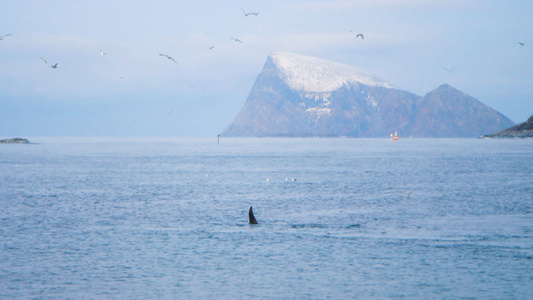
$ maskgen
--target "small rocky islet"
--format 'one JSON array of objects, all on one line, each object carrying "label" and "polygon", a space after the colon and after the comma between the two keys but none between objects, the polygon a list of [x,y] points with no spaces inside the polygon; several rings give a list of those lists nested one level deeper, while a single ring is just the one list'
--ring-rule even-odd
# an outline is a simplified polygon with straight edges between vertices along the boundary
[{"label": "small rocky islet", "polygon": [[6,139],[0,139],[0,144],[27,144],[31,142],[27,139],[21,138],[10,138]]}]

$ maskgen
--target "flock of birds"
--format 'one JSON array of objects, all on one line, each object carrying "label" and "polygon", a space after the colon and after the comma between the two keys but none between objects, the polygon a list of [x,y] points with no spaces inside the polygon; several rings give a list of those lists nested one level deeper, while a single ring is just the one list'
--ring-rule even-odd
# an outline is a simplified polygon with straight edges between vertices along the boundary
[{"label": "flock of birds", "polygon": [[[171,56],[167,54],[161,53],[160,52],[159,56],[166,58],[174,63],[179,66],[179,65],[175,59]],[[244,10],[242,10],[244,17],[253,16],[258,16],[260,12],[247,12]],[[242,43],[244,42],[238,38],[230,37],[229,39],[235,41],[233,42]],[[355,39],[359,38],[360,37],[363,41],[365,36],[361,33],[357,33]],[[48,66],[52,68],[55,69],[59,68],[58,67],[58,63],[57,62],[54,64]],[[2,36],[0,36],[0,41],[2,41],[5,37],[10,36],[12,36],[12,34],[6,34]],[[40,57],[46,65],[48,65],[48,61],[44,57]],[[106,53],[101,49],[100,50],[100,55],[105,57]],[[214,45],[210,47],[209,46],[209,50],[213,50],[215,47]]]},{"label": "flock of birds", "polygon": [[[160,53],[159,56],[166,58],[174,63],[178,66],[180,66],[179,65],[175,59],[171,56],[166,54]],[[247,12],[244,10],[242,10],[244,17],[253,16],[257,16],[260,14],[257,12]],[[360,37],[363,41],[365,36],[361,33],[357,33],[354,39],[358,39]],[[230,41],[231,40],[238,43],[243,43],[241,39],[230,37]],[[12,34],[5,34],[0,36],[0,41],[3,41],[5,37],[12,36]],[[449,68],[443,67],[443,69],[450,73],[454,71],[456,69],[454,68]],[[54,69],[58,69],[58,64],[56,61],[56,63],[49,66],[50,67]],[[106,53],[101,49],[100,50],[100,55],[105,57]],[[49,65],[48,64],[47,60],[43,57],[41,57],[45,64]],[[523,46],[526,44],[523,42],[518,42],[519,46]],[[213,50],[215,47],[214,45],[210,47],[209,46],[209,50]],[[349,31],[352,32],[352,30]]]},{"label": "flock of birds", "polygon": [[[159,56],[164,57],[171,61],[177,65],[179,66],[179,65],[175,59],[171,56],[166,54],[160,53]],[[257,12],[247,12],[243,10],[242,10],[245,17],[252,16],[257,16],[260,14]],[[0,36],[0,41],[3,41],[4,38],[8,36],[12,36],[12,34],[5,34],[2,36]],[[243,43],[240,39],[236,38],[229,38],[232,40],[239,43]],[[48,66],[54,69],[58,69],[58,63]],[[100,50],[100,55],[105,57],[106,53],[101,49]],[[48,65],[48,61],[43,57],[40,58],[42,59],[44,63]],[[208,48],[210,49],[208,50],[213,50],[216,46],[212,46]]]}]

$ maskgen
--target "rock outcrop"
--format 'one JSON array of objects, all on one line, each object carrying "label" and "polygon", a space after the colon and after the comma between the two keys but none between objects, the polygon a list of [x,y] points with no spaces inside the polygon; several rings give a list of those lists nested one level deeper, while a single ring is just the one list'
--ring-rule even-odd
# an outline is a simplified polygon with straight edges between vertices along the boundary
[{"label": "rock outcrop", "polygon": [[29,140],[21,138],[12,138],[8,139],[4,139],[0,140],[0,144],[25,144],[30,143]]},{"label": "rock outcrop", "polygon": [[527,121],[507,129],[496,133],[484,136],[484,137],[495,138],[533,138],[533,114]]}]

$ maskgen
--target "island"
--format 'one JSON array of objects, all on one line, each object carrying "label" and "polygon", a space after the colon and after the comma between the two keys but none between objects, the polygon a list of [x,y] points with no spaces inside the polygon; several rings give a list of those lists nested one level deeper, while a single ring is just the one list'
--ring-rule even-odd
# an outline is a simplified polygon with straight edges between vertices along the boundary
[{"label": "island", "polygon": [[0,144],[26,144],[30,143],[29,140],[22,138],[11,138],[7,139],[2,139],[0,140]]},{"label": "island", "polygon": [[486,105],[477,99],[445,83],[422,96],[398,88],[374,75],[357,67],[319,58],[289,52],[274,52],[269,55],[244,104],[232,123],[219,133],[223,137],[323,137],[384,138],[395,132],[402,136],[409,136],[423,138],[476,138],[483,135],[501,131],[515,125],[510,119]]},{"label": "island", "polygon": [[527,121],[499,132],[493,134],[482,136],[485,138],[533,138],[533,114]]}]

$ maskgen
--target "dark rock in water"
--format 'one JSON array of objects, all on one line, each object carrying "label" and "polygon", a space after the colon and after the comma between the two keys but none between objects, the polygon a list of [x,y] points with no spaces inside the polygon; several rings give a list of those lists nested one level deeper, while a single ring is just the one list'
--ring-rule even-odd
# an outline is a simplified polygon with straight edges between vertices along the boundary
[{"label": "dark rock in water", "polygon": [[29,140],[21,138],[12,138],[8,139],[4,139],[0,140],[0,144],[25,144],[30,143]]},{"label": "dark rock in water", "polygon": [[533,138],[533,114],[527,121],[507,129],[493,134],[483,136],[483,137],[494,138]]},{"label": "dark rock in water", "polygon": [[427,137],[477,137],[515,125],[511,120],[472,97],[446,84],[422,97],[399,89],[367,72],[348,65],[291,53],[274,53],[269,56],[250,93],[242,109],[235,119],[220,135],[226,136],[253,137],[269,136],[306,137],[318,136],[325,137],[345,136],[350,137],[386,137],[397,131],[400,136]]}]

